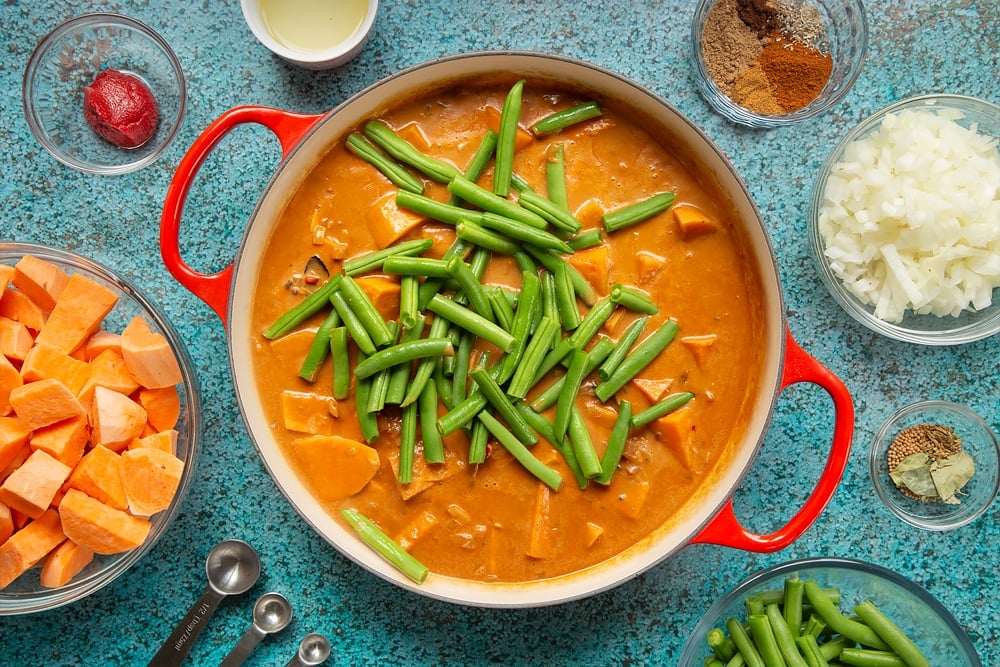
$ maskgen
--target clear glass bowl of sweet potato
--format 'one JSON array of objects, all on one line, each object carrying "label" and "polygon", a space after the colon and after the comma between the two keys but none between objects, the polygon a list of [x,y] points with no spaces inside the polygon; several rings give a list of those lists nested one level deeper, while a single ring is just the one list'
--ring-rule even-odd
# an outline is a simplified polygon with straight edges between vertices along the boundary
[{"label": "clear glass bowl of sweet potato", "polygon": [[199,392],[192,362],[179,336],[152,302],[126,280],[88,259],[68,251],[28,243],[0,243],[0,615],[22,614],[55,608],[81,599],[116,579],[149,551],[177,513],[192,474],[199,431]]}]

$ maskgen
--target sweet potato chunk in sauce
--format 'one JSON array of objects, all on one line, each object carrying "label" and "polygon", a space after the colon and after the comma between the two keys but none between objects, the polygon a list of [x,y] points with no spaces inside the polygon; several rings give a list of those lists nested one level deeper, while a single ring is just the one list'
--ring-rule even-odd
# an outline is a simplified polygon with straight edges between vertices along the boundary
[{"label": "sweet potato chunk in sauce", "polygon": [[[685,421],[692,427],[679,437],[687,451],[679,457],[676,442],[662,443],[651,426],[634,430],[610,487],[592,483],[582,490],[556,450],[543,439],[531,449],[535,456],[561,473],[565,482],[558,492],[539,491],[541,484],[496,442],[485,465],[467,465],[467,438],[461,430],[444,439],[449,462],[435,466],[422,462],[419,433],[413,483],[407,488],[397,482],[399,411],[391,406],[380,415],[381,437],[372,445],[381,455],[376,476],[357,494],[324,506],[334,516],[346,504],[370,517],[436,574],[487,581],[529,581],[565,574],[598,564],[640,542],[679,511],[743,435],[762,369],[763,300],[758,272],[749,254],[747,238],[727,199],[682,148],[648,132],[649,124],[602,100],[604,116],[556,134],[531,141],[517,151],[513,170],[544,194],[546,162],[556,142],[564,145],[568,201],[589,229],[600,225],[599,213],[666,191],[676,192],[676,205],[692,206],[715,223],[714,231],[685,238],[669,210],[647,221],[604,237],[608,253],[592,253],[602,265],[586,274],[646,290],[660,305],[660,313],[650,317],[645,336],[670,317],[678,323],[681,336],[712,336],[713,345],[697,354],[676,340],[637,379],[618,393],[638,411],[650,405],[649,385],[694,393]],[[365,221],[397,189],[370,165],[348,152],[341,141],[312,169],[286,207],[261,265],[253,311],[254,330],[259,332],[304,297],[288,283],[313,255],[319,255],[335,274],[344,260],[379,248]],[[498,81],[427,93],[423,98],[403,101],[378,116],[392,127],[427,138],[425,152],[465,169],[487,128],[493,124],[511,82]],[[255,373],[280,445],[290,452],[304,435],[282,428],[282,392],[330,392],[332,373],[329,361],[313,385],[296,376],[305,347],[263,339],[258,333]],[[528,81],[520,123],[524,129],[540,117],[588,98]],[[592,375],[578,397],[599,456],[614,422],[617,400],[603,404],[594,397]],[[521,274],[510,259],[495,254],[482,282],[519,288]],[[352,396],[337,403],[336,431],[341,437],[363,440],[356,418]],[[440,257],[452,233],[438,222],[407,229],[402,239],[434,237],[436,245],[427,255]],[[319,499],[338,470],[314,466],[297,468],[303,484]],[[599,334],[616,339],[637,315],[619,311]],[[427,181],[427,195],[444,202],[450,198],[443,185]],[[323,319],[322,313],[301,327],[314,330]],[[492,165],[479,181],[491,188]],[[552,380],[547,378],[528,396],[529,400]]]}]

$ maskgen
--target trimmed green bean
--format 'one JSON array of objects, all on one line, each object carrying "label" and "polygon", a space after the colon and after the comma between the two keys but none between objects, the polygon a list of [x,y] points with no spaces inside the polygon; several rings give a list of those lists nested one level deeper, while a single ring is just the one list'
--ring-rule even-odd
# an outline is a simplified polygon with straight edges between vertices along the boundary
[{"label": "trimmed green bean", "polygon": [[768,604],[765,613],[780,652],[788,667],[809,667],[805,660],[801,655],[795,642],[795,636],[785,620],[781,608],[776,604]]},{"label": "trimmed green bean", "polygon": [[[564,254],[573,254],[573,249],[569,244],[558,237],[542,228],[537,228],[520,220],[487,211],[480,216],[478,220],[479,224],[523,243],[530,247],[524,248],[530,252],[531,246],[540,250],[554,251]],[[543,225],[547,223],[542,219]]]},{"label": "trimmed green bean", "polygon": [[363,132],[366,137],[396,159],[414,168],[433,180],[442,183],[446,183],[453,177],[462,173],[452,165],[427,155],[422,152],[398,134],[382,121],[374,119],[369,121],[364,125]]},{"label": "trimmed green bean", "polygon": [[553,341],[559,334],[560,326],[558,321],[548,316],[543,316],[531,337],[524,351],[521,362],[517,366],[507,386],[507,394],[515,398],[524,399],[535,384],[535,372],[551,348]]},{"label": "trimmed green bean", "polygon": [[468,458],[469,464],[480,464],[485,462],[488,449],[489,432],[484,423],[478,420],[474,420],[471,425],[471,431]]},{"label": "trimmed green bean", "polygon": [[328,306],[331,295],[339,289],[343,276],[337,273],[329,281],[307,296],[300,302],[283,314],[263,332],[263,336],[269,340],[277,338],[287,333],[303,322]]},{"label": "trimmed green bean", "polygon": [[514,310],[503,290],[495,286],[490,286],[485,288],[486,294],[489,300],[492,310],[493,320],[506,330],[512,331],[514,316]]},{"label": "trimmed green bean", "polygon": [[416,276],[405,275],[400,278],[400,293],[399,322],[405,331],[415,327],[419,317],[419,281]]},{"label": "trimmed green bean", "polygon": [[372,377],[371,393],[370,393],[366,407],[367,412],[372,413],[377,413],[383,410],[386,404],[392,372],[389,368],[380,371]]},{"label": "trimmed green bean", "polygon": [[346,147],[353,153],[373,166],[391,182],[402,189],[420,194],[424,192],[424,184],[402,165],[388,157],[371,144],[359,133],[351,133],[346,140]]},{"label": "trimmed green bean", "polygon": [[428,382],[424,387],[419,399],[415,406],[418,411],[424,459],[427,463],[438,464],[446,462],[442,438],[436,426],[438,414],[438,395],[436,382]]},{"label": "trimmed green bean", "polygon": [[478,315],[472,311],[439,294],[431,299],[427,306],[429,310],[459,327],[474,334],[496,346],[505,352],[509,352],[513,349],[515,342],[513,336],[494,323]]},{"label": "trimmed green bean", "polygon": [[804,592],[813,608],[814,612],[824,620],[831,629],[847,638],[871,648],[884,650],[890,647],[878,636],[876,632],[866,625],[844,616],[823,592],[815,580],[805,580],[804,585]]},{"label": "trimmed green bean", "polygon": [[[420,359],[406,394],[400,405],[404,407],[417,401],[424,386],[431,378],[435,368],[441,361],[438,357],[431,356]],[[428,339],[443,338],[451,344],[451,340],[448,336],[450,324],[445,318],[434,318],[428,330]]]},{"label": "trimmed green bean", "polygon": [[799,636],[803,618],[803,606],[804,590],[802,580],[797,576],[792,576],[785,579],[783,587],[783,599],[781,604],[782,614],[789,629],[794,637]]},{"label": "trimmed green bean", "polygon": [[[572,265],[568,265],[571,280],[578,297],[588,306],[593,306],[599,298],[596,291],[583,275]],[[559,263],[566,263],[564,259],[554,251],[536,247],[527,244],[523,249],[534,257],[543,266],[549,271],[554,273]]]},{"label": "trimmed green bean", "polygon": [[396,275],[415,277],[425,277],[446,278],[450,277],[445,260],[426,257],[393,256],[388,258],[383,262],[382,269],[385,273]]},{"label": "trimmed green bean", "polygon": [[839,636],[819,644],[820,654],[828,661],[838,658],[844,648],[854,647],[854,642],[843,636]]},{"label": "trimmed green bean", "polygon": [[428,569],[387,535],[372,521],[353,508],[345,508],[341,510],[341,515],[357,534],[361,540],[387,561],[416,583],[422,583],[427,577]]},{"label": "trimmed green bean", "polygon": [[763,615],[765,612],[765,605],[762,599],[758,595],[752,594],[746,597],[744,601],[749,615]]},{"label": "trimmed green bean", "polygon": [[603,225],[609,233],[644,221],[668,209],[675,199],[675,193],[664,192],[604,214],[602,218]]},{"label": "trimmed green bean", "polygon": [[587,487],[588,480],[581,470],[575,454],[570,443],[567,439],[559,440],[555,435],[552,424],[548,419],[520,401],[516,401],[515,407],[536,432],[556,449],[562,456],[567,466],[577,481],[579,488],[583,489]]},{"label": "trimmed green bean", "polygon": [[330,297],[331,302],[338,313],[351,338],[360,351],[367,355],[372,355],[378,350],[367,330],[343,294],[339,291],[333,293]]},{"label": "trimmed green bean", "polygon": [[567,240],[568,245],[576,251],[582,250],[599,245],[603,243],[603,237],[599,229],[593,228],[582,232]]},{"label": "trimmed green bean", "polygon": [[339,325],[340,317],[336,310],[332,310],[318,328],[302,363],[299,370],[299,377],[308,382],[315,382],[317,376],[330,351],[330,331]]},{"label": "trimmed green bean", "polygon": [[795,644],[809,667],[829,667],[829,663],[820,650],[819,646],[815,637],[810,634],[801,634],[795,638]]},{"label": "trimmed green bean", "polygon": [[493,193],[504,198],[509,194],[511,177],[513,169],[513,159],[516,148],[516,142],[521,112],[523,89],[525,84],[525,80],[519,80],[509,90],[501,110],[498,138],[495,153]]},{"label": "trimmed green bean", "polygon": [[680,408],[694,398],[694,394],[689,392],[681,392],[670,396],[641,411],[633,416],[629,425],[634,429],[638,429]]},{"label": "trimmed green bean", "polygon": [[[392,366],[389,372],[388,387],[386,391],[385,402],[391,404],[399,405],[405,397],[407,391],[412,370],[412,364],[407,362]],[[408,343],[420,340],[423,331],[425,316],[419,315],[414,326],[409,329],[404,329],[399,343]]]},{"label": "trimmed green bean", "polygon": [[475,338],[473,334],[462,331],[459,340],[459,344],[456,349],[456,361],[452,377],[452,392],[453,400],[457,403],[465,399],[467,390],[469,366],[470,367],[471,353]]},{"label": "trimmed green bean", "polygon": [[563,330],[568,331],[576,329],[582,321],[577,304],[576,295],[569,275],[567,262],[557,265],[554,277],[556,304]]},{"label": "trimmed green bean", "polygon": [[614,302],[632,311],[642,313],[648,315],[654,315],[658,313],[659,309],[656,303],[650,298],[648,294],[634,287],[619,284],[615,284],[610,291],[610,299]]},{"label": "trimmed green bean", "polygon": [[[628,441],[629,429],[629,423],[632,413],[632,405],[628,400],[622,399],[619,404],[617,417],[609,435],[605,451],[601,458],[601,464],[602,472],[594,481],[605,485],[610,484]],[[731,656],[720,656],[728,660]]]},{"label": "trimmed green bean", "polygon": [[592,479],[599,477],[603,472],[600,459],[597,455],[587,426],[582,413],[578,407],[574,405],[571,409],[568,431],[568,437],[581,469],[585,477]]},{"label": "trimmed green bean", "polygon": [[527,182],[528,181],[516,173],[512,173],[511,178],[511,187],[519,193],[528,192],[535,192],[534,188]]},{"label": "trimmed green bean", "polygon": [[369,377],[382,370],[418,359],[454,354],[451,340],[444,337],[439,338],[426,338],[404,342],[379,350],[374,354],[369,356],[365,361],[357,364],[354,371],[355,376],[359,378]]},{"label": "trimmed green bean", "polygon": [[759,651],[765,667],[787,667],[777,644],[775,636],[766,616],[762,614],[749,614],[748,619],[748,624],[753,641]]},{"label": "trimmed green bean", "polygon": [[614,349],[597,371],[598,378],[603,381],[609,379],[613,373],[621,363],[627,356],[632,347],[642,334],[648,320],[644,317],[640,317],[632,322],[626,329],[616,344]]},{"label": "trimmed green bean", "polygon": [[355,276],[382,267],[387,258],[395,256],[414,256],[419,255],[432,247],[433,243],[432,239],[418,239],[401,242],[380,250],[372,252],[346,260],[342,266],[344,273],[350,276]]},{"label": "trimmed green bean", "polygon": [[399,190],[396,195],[396,202],[398,207],[426,216],[439,222],[455,226],[461,220],[475,219],[478,217],[475,211],[436,200],[429,197],[404,190]]},{"label": "trimmed green bean", "polygon": [[882,613],[872,601],[866,600],[854,607],[855,614],[869,627],[906,663],[907,667],[930,667],[929,662],[916,645],[895,623]]},{"label": "trimmed green bean", "polygon": [[330,331],[330,348],[333,365],[332,389],[334,398],[340,400],[346,399],[349,395],[351,377],[349,351],[347,342],[348,336],[346,328],[338,326]]},{"label": "trimmed green bean", "polygon": [[[426,307],[432,297],[440,292],[445,286],[446,280],[443,278],[431,278],[429,277],[421,284],[418,296],[418,307],[422,310]],[[460,238],[456,238],[440,260],[446,264],[447,260],[454,256],[464,258],[475,246]]]},{"label": "trimmed green bean", "polygon": [[765,667],[764,662],[759,652],[748,634],[738,619],[732,617],[727,619],[725,625],[740,655],[744,658],[745,662],[748,667]]},{"label": "trimmed green bean", "polygon": [[413,403],[402,407],[401,414],[400,439],[398,466],[398,479],[401,484],[408,484],[412,482],[412,476],[416,443],[416,434],[419,423],[417,403]]},{"label": "trimmed green bean", "polygon": [[[464,177],[471,182],[477,182],[485,171],[490,161],[494,155],[498,138],[498,134],[491,129],[487,129],[476,151],[470,161],[464,173]],[[459,205],[461,201],[460,197],[453,196],[450,203],[454,205]]]},{"label": "trimmed green bean", "polygon": [[597,102],[589,101],[553,113],[536,122],[531,128],[534,135],[542,135],[554,133],[576,124],[601,116],[602,112]]},{"label": "trimmed green bean", "polygon": [[[367,405],[370,400],[372,389],[372,379],[357,379],[355,385],[355,411],[363,438],[369,444],[377,440],[379,436],[379,429],[376,413],[367,411]],[[362,353],[358,353],[358,362],[362,361],[367,357]]]},{"label": "trimmed green bean", "polygon": [[564,143],[559,143],[556,147],[555,153],[546,160],[546,181],[548,198],[563,210],[569,212],[569,208],[566,185],[564,156],[565,148]]},{"label": "trimmed green bean", "polygon": [[521,443],[527,446],[534,445],[537,441],[537,436],[523,417],[515,408],[512,402],[486,369],[477,369],[470,372],[470,375],[488,401],[507,424],[508,428]]},{"label": "trimmed green bean", "polygon": [[533,258],[521,249],[520,249],[512,255],[516,264],[521,272],[525,272],[538,273],[538,268]]},{"label": "trimmed green bean", "polygon": [[732,641],[721,628],[712,628],[706,634],[706,641],[717,659],[728,661],[736,654],[736,647]]},{"label": "trimmed green bean", "polygon": [[[600,366],[614,348],[614,344],[607,337],[601,336],[586,354],[587,358],[584,370],[584,378]],[[543,391],[534,398],[531,404],[532,408],[539,411],[544,411],[557,403],[566,382],[566,374],[554,381]]]},{"label": "trimmed green bean", "polygon": [[495,323],[492,304],[478,277],[474,274],[472,268],[460,258],[452,257],[446,263],[449,274],[458,282],[460,288],[468,299],[473,311],[486,320]]},{"label": "trimmed green bean", "polygon": [[678,331],[678,325],[672,320],[666,320],[656,331],[641,342],[636,347],[621,363],[609,379],[598,384],[595,390],[595,395],[604,403],[618,391],[639,372],[651,363],[671,343]]},{"label": "trimmed green bean", "polygon": [[515,256],[522,252],[520,244],[506,236],[472,222],[461,220],[455,227],[457,237],[480,247],[503,254]]},{"label": "trimmed green bean", "polygon": [[525,191],[519,194],[518,203],[524,208],[540,216],[556,228],[572,234],[578,233],[582,227],[582,223],[569,211],[550,199],[532,191]]},{"label": "trimmed green bean", "polygon": [[567,372],[563,377],[564,382],[557,401],[554,422],[554,429],[557,437],[561,439],[565,437],[569,426],[570,419],[580,387],[584,378],[585,367],[588,355],[584,350],[576,349],[570,353],[570,362]]},{"label": "trimmed green bean", "polygon": [[908,667],[907,662],[891,651],[856,648],[844,648],[838,659],[842,663],[856,667]]},{"label": "trimmed green bean", "polygon": [[530,335],[530,331],[538,305],[540,282],[537,274],[530,272],[522,272],[521,290],[518,297],[517,310],[513,312],[510,325],[508,329],[515,340],[515,347],[501,360],[497,379],[498,383],[505,384],[514,374],[525,353]]},{"label": "trimmed green bean", "polygon": [[563,480],[559,473],[544,464],[530,453],[521,441],[497,419],[487,411],[482,411],[477,416],[478,420],[482,422],[493,436],[525,469],[553,490],[558,491],[561,487]]},{"label": "trimmed green bean", "polygon": [[362,324],[368,332],[371,339],[379,348],[390,344],[395,340],[385,320],[376,308],[367,294],[351,276],[344,276],[340,291]]},{"label": "trimmed green bean", "polygon": [[541,291],[541,308],[543,316],[547,316],[556,321],[560,321],[556,297],[555,274],[549,270],[540,271]]},{"label": "trimmed green bean", "polygon": [[495,194],[461,176],[457,176],[448,183],[448,190],[454,195],[486,211],[506,219],[515,220],[537,231],[546,229],[547,224],[546,220],[537,214],[529,211],[510,200]]}]

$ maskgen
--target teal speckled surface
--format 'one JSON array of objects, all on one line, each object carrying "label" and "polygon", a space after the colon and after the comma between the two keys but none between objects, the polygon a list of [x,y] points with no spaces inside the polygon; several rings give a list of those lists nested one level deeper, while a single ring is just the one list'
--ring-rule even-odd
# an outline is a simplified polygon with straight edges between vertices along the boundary
[{"label": "teal speckled surface", "polygon": [[[1000,102],[1000,4],[996,0],[870,1],[870,55],[855,88],[829,112],[789,128],[760,132],[736,127],[714,114],[695,90],[688,38],[693,1],[649,0],[635,2],[482,0],[383,1],[371,41],[353,62],[333,72],[306,72],[280,62],[253,39],[235,1],[61,2],[0,3],[0,107],[7,122],[0,134],[0,239],[55,244],[91,257],[130,278],[161,305],[188,345],[201,383],[204,426],[201,459],[180,516],[148,556],[112,585],[70,607],[20,618],[0,617],[0,663],[10,665],[144,665],[204,587],[204,557],[215,542],[226,537],[243,537],[260,549],[265,575],[250,594],[224,602],[190,655],[189,664],[217,664],[248,625],[253,598],[269,589],[286,593],[296,610],[292,628],[263,642],[248,664],[285,664],[303,634],[318,630],[331,638],[335,652],[328,664],[549,664],[674,665],[688,633],[713,600],[755,570],[793,558],[828,555],[866,559],[892,568],[930,590],[965,626],[986,665],[1000,665],[1000,533],[995,506],[975,523],[949,533],[926,533],[902,524],[880,506],[867,477],[867,448],[877,427],[896,408],[921,398],[943,398],[966,404],[1000,430],[999,338],[948,348],[922,348],[881,339],[847,317],[825,291],[812,267],[807,248],[806,213],[812,182],[825,156],[841,136],[861,118],[897,99],[928,92],[961,93]],[[260,104],[316,114],[405,66],[446,54],[501,48],[540,50],[574,56],[616,70],[659,93],[693,120],[731,157],[763,212],[777,254],[791,331],[803,347],[845,380],[857,404],[856,440],[845,477],[828,509],[801,539],[780,553],[762,555],[705,545],[690,546],[633,581],[593,598],[552,608],[508,611],[462,608],[404,593],[352,564],[308,529],[276,490],[253,449],[240,420],[228,369],[225,333],[216,315],[169,276],[160,259],[157,222],[167,184],[185,150],[208,123],[233,105]],[[69,170],[46,154],[29,132],[21,107],[21,78],[30,53],[41,37],[67,17],[95,10],[122,13],[149,23],[175,47],[187,75],[189,100],[182,130],[163,158],[145,170],[118,177],[89,176]],[[819,468],[832,422],[829,400],[817,386],[796,386],[783,394],[760,456],[735,498],[736,512],[750,528],[763,532],[781,525],[803,501]],[[182,248],[190,263],[204,271],[219,270],[231,260],[255,201],[280,157],[277,142],[265,131],[243,126],[225,140],[202,171],[186,210]]]}]

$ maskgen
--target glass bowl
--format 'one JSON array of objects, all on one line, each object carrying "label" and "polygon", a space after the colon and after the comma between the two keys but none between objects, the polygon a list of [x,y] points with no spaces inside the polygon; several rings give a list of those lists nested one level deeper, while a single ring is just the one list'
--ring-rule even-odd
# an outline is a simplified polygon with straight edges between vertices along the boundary
[{"label": "glass bowl", "polygon": [[800,0],[818,10],[826,30],[826,44],[832,59],[832,73],[817,98],[804,107],[793,112],[780,114],[761,114],[740,105],[728,96],[710,74],[702,45],[706,20],[710,11],[720,0],[700,0],[694,13],[691,29],[692,58],[696,73],[696,82],[702,95],[717,112],[732,122],[756,128],[775,128],[795,123],[822,113],[840,100],[852,86],[860,73],[867,53],[868,31],[866,14],[861,0]]},{"label": "glass bowl", "polygon": [[[1000,442],[985,421],[966,407],[946,401],[931,400],[914,403],[899,410],[889,417],[876,434],[870,454],[870,473],[877,495],[889,510],[906,523],[925,530],[942,531],[965,525],[983,514],[993,502],[1000,487]],[[930,423],[950,426],[962,440],[962,447],[973,458],[976,468],[973,476],[958,495],[960,504],[950,504],[939,501],[920,501],[906,495],[897,488],[888,473],[887,451],[894,438],[904,429],[922,423]]]},{"label": "glass bowl", "polygon": [[180,337],[154,304],[126,280],[95,262],[71,252],[35,244],[0,242],[0,263],[11,266],[28,254],[57,266],[67,273],[83,275],[119,294],[118,302],[104,322],[105,330],[120,332],[134,316],[142,315],[152,329],[161,333],[167,338],[181,369],[183,383],[177,386],[180,399],[180,415],[174,428],[178,432],[175,453],[185,464],[177,491],[169,507],[151,517],[151,529],[144,543],[131,551],[107,556],[98,555],[66,585],[56,588],[44,588],[40,582],[40,568],[36,567],[29,570],[0,592],[0,616],[31,613],[52,609],[75,602],[110,584],[149,552],[168,527],[178,512],[190,482],[195,464],[200,430],[200,392],[192,361]]},{"label": "glass bowl", "polygon": [[840,609],[845,612],[865,600],[870,600],[913,640],[932,665],[955,667],[981,667],[982,663],[969,637],[949,611],[923,588],[899,574],[880,566],[856,560],[825,557],[797,560],[770,567],[751,576],[718,599],[700,619],[683,647],[678,667],[701,667],[704,657],[710,653],[706,640],[706,633],[713,628],[722,628],[727,618],[736,617],[745,620],[746,612],[744,601],[749,594],[782,588],[784,579],[797,574],[802,580],[814,579],[822,586],[840,589]]},{"label": "glass bowl", "polygon": [[[23,104],[29,127],[37,139],[50,154],[62,163],[86,173],[97,174],[118,174],[137,170],[152,163],[161,156],[179,129],[186,104],[185,78],[179,61],[166,41],[144,23],[119,15],[98,13],[80,16],[63,23],[43,38],[30,57],[23,79]],[[138,76],[149,87],[159,106],[159,123],[154,135],[140,147],[128,149],[118,147],[99,136],[85,121],[83,109],[83,89],[94,81],[98,73],[107,69],[115,69]]]},{"label": "glass bowl", "polygon": [[832,266],[828,257],[822,228],[821,211],[826,201],[826,190],[841,162],[852,145],[879,130],[887,116],[914,109],[926,109],[945,114],[964,128],[977,127],[980,134],[1000,139],[1000,106],[976,98],[954,95],[926,95],[899,101],[880,110],[852,129],[830,153],[816,181],[812,195],[810,219],[811,252],[823,282],[834,298],[850,316],[873,331],[896,340],[925,345],[954,345],[979,340],[1000,332],[1000,287],[993,288],[991,305],[976,311],[966,309],[957,316],[922,314],[907,309],[901,321],[891,322],[876,315],[875,307],[865,302],[847,288]]}]

